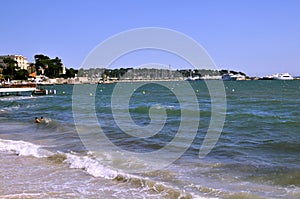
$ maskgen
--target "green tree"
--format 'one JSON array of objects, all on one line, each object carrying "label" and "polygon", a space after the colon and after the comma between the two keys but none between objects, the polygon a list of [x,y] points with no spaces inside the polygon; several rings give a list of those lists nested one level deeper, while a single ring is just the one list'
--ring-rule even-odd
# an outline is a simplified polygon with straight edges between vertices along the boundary
[{"label": "green tree", "polygon": [[28,67],[28,69],[27,69],[29,73],[30,74],[37,71],[36,70],[35,64],[31,63]]},{"label": "green tree", "polygon": [[28,78],[29,72],[27,70],[23,69],[16,71],[15,75],[15,79],[22,80],[27,80]]},{"label": "green tree", "polygon": [[[62,72],[63,66],[61,59],[57,57],[53,59],[51,59],[47,56],[40,54],[34,56],[35,60],[35,65],[37,69],[42,69],[44,70],[44,74],[48,77],[52,78],[59,77],[59,76]],[[39,72],[38,74],[40,74]]]},{"label": "green tree", "polygon": [[62,74],[58,76],[64,78],[74,78],[75,76],[75,74],[79,73],[77,72],[79,71],[72,68],[69,69],[66,69],[66,74]]},{"label": "green tree", "polygon": [[11,79],[14,79],[14,74],[15,76],[16,69],[19,69],[18,65],[16,61],[8,57],[9,58],[4,58],[3,61],[5,64],[6,65],[4,69],[3,70],[3,75]]},{"label": "green tree", "polygon": [[79,71],[72,68],[66,70],[66,75],[69,77],[75,77],[75,74],[79,73],[77,72]]},{"label": "green tree", "polygon": [[35,63],[37,75],[40,75],[41,74],[40,69],[45,70],[45,68],[47,68],[50,62],[50,58],[47,56],[40,54],[38,54],[34,56]]}]

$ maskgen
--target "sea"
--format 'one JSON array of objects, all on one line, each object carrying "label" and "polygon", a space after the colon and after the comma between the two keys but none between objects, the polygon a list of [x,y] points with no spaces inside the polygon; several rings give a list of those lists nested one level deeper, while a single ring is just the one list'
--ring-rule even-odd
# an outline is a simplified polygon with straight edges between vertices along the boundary
[{"label": "sea", "polygon": [[[0,97],[0,198],[184,198],[296,198],[300,198],[300,81],[271,81],[267,80],[249,81],[229,81],[210,80],[206,81],[129,82],[109,84],[55,85],[43,87],[57,94],[38,96],[27,95],[15,96],[11,95]],[[34,117],[45,117],[42,123],[35,123]]]}]

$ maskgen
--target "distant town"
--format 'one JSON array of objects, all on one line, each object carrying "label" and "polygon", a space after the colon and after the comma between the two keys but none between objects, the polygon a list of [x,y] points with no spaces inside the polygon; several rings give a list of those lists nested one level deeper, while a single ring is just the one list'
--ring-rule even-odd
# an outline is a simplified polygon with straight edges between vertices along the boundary
[{"label": "distant town", "polygon": [[19,55],[4,55],[0,56],[0,79],[1,83],[18,82],[18,83],[25,82],[34,82],[40,84],[77,84],[100,83],[111,83],[125,81],[178,81],[185,80],[189,81],[206,80],[255,80],[299,80],[299,77],[294,77],[288,73],[277,74],[261,77],[250,77],[244,73],[226,69],[219,70],[193,69],[180,69],[176,70],[157,68],[156,66],[145,68],[125,68],[113,69],[101,68],[79,69],[79,70],[72,68],[69,69],[64,66],[62,61],[59,57],[51,58],[42,54],[34,55],[34,62],[30,63],[25,56]]}]

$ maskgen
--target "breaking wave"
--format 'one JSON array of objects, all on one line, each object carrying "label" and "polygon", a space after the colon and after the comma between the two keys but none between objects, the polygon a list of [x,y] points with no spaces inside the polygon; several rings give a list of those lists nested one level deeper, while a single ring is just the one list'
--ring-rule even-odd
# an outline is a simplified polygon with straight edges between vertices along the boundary
[{"label": "breaking wave", "polygon": [[32,156],[38,158],[44,158],[47,160],[57,164],[66,164],[72,169],[80,169],[92,176],[98,178],[103,178],[108,180],[112,180],[118,183],[127,183],[139,189],[152,193],[158,194],[163,197],[172,198],[193,198],[192,194],[187,192],[182,189],[168,185],[162,182],[158,182],[146,177],[135,175],[125,173],[106,166],[102,164],[99,160],[95,158],[91,152],[84,154],[80,154],[72,152],[65,153],[61,152],[52,152],[43,148],[43,146],[30,143],[29,142],[21,141],[8,140],[0,139],[0,152],[5,152],[15,154],[21,156]]}]

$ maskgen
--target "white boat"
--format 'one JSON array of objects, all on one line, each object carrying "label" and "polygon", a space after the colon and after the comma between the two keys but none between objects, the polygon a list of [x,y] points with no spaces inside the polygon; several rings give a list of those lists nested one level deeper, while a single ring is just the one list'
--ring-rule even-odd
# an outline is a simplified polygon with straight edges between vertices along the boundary
[{"label": "white boat", "polygon": [[11,83],[9,84],[5,84],[0,86],[0,96],[15,95],[23,95],[21,94],[28,95],[41,95],[56,94],[56,90],[51,90],[49,91],[45,89],[40,89],[38,88],[36,83],[15,83],[11,84]]},{"label": "white boat", "polygon": [[294,78],[288,73],[284,73],[280,74],[277,74],[273,75],[273,78],[276,80],[293,80]]},{"label": "white boat", "polygon": [[195,81],[200,80],[202,79],[198,76],[194,76],[196,77],[189,76],[191,77],[186,78],[186,81]]},{"label": "white boat", "polygon": [[21,94],[29,95],[37,89],[33,87],[18,87],[20,88],[16,87],[1,87],[0,90],[0,96],[3,97],[1,96],[14,95],[23,95]]},{"label": "white boat", "polygon": [[236,74],[228,73],[230,74],[225,74],[222,76],[222,80],[227,81],[244,80],[246,79],[246,77],[240,74]]},{"label": "white boat", "polygon": [[222,76],[218,75],[211,76],[209,75],[204,75],[206,76],[202,76],[201,79],[204,80],[221,80],[222,78]]},{"label": "white boat", "polygon": [[3,96],[12,94],[21,95],[21,93],[29,93],[31,94],[35,89],[36,91],[36,84],[34,83],[14,83],[6,82],[8,83],[1,84],[0,89],[0,96]]},{"label": "white boat", "polygon": [[258,79],[260,80],[274,80],[274,75],[268,75],[270,76],[265,76]]},{"label": "white boat", "polygon": [[31,92],[35,90],[36,90],[36,88],[28,87],[29,88],[23,87],[21,88],[0,88],[0,93],[10,93],[17,92],[15,93],[22,92]]}]

